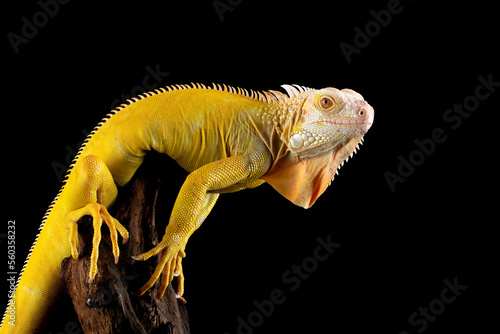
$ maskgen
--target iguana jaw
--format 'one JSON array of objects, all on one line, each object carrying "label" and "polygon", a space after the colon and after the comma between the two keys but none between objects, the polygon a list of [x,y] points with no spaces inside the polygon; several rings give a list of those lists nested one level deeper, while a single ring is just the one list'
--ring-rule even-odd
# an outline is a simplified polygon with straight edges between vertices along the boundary
[{"label": "iguana jaw", "polygon": [[312,157],[308,159],[301,159],[297,155],[290,153],[281,159],[272,170],[261,178],[267,182],[282,195],[293,203],[306,209],[312,206],[319,197],[326,189],[330,185],[339,169],[356,151],[363,142],[363,135],[352,138],[344,143],[339,143],[334,150],[327,151],[321,155]]}]

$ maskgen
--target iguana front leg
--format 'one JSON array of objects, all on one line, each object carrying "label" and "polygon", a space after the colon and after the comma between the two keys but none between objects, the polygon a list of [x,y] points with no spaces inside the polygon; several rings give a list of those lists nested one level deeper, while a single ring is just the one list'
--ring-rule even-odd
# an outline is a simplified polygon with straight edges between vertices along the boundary
[{"label": "iguana front leg", "polygon": [[203,166],[189,174],[180,190],[174,205],[170,220],[162,240],[158,245],[146,253],[133,257],[134,259],[143,261],[161,252],[160,258],[154,273],[148,282],[135,293],[142,296],[157,280],[163,274],[162,283],[156,295],[157,299],[162,297],[168,285],[176,273],[179,277],[179,285],[177,296],[179,300],[184,301],[182,297],[184,277],[182,273],[182,259],[185,255],[184,250],[187,242],[192,233],[199,227],[212,208],[217,198],[209,195],[217,195],[220,191],[225,192],[229,189],[242,189],[245,184],[252,185],[256,183],[255,181],[266,172],[269,166],[270,157],[265,153],[257,153],[252,156],[237,156],[213,162]]},{"label": "iguana front leg", "polygon": [[[219,196],[219,193],[207,193],[205,196],[205,200],[203,205],[200,211],[195,228],[193,232],[198,229],[207,217],[215,204]],[[182,260],[185,256],[185,246],[181,251],[180,255],[177,258],[174,274],[178,279],[176,298],[182,302],[186,304],[186,300],[182,297],[184,293],[184,277],[182,269]]]}]

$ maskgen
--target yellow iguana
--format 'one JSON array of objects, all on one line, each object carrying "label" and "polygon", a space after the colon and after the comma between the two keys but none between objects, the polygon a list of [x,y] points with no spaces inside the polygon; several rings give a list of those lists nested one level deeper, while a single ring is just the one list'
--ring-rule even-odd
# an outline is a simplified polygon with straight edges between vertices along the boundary
[{"label": "yellow iguana", "polygon": [[328,88],[317,90],[295,85],[284,85],[287,95],[277,91],[258,92],[218,85],[207,87],[201,84],[171,86],[146,93],[123,104],[105,118],[90,135],[80,149],[62,188],[45,215],[37,238],[18,280],[14,298],[10,300],[2,321],[1,333],[36,333],[43,327],[49,312],[61,291],[60,262],[69,255],[78,258],[78,223],[83,216],[92,215],[94,231],[89,283],[95,279],[102,222],[109,227],[115,261],[119,259],[118,233],[126,243],[129,235],[125,227],[109,214],[107,209],[114,203],[119,189],[129,181],[143,161],[145,154],[152,150],[167,154],[190,173],[183,184],[176,199],[166,231],[160,243],[148,252],[132,257],[141,261],[162,253],[151,279],[135,294],[142,295],[162,276],[156,296],[160,298],[174,276],[178,276],[177,299],[183,302],[184,280],[181,261],[185,256],[185,246],[190,236],[205,220],[220,194],[258,186],[267,182],[285,197],[297,205],[308,209],[329,185],[339,167],[353,154],[373,122],[374,111],[361,95],[349,89]]}]

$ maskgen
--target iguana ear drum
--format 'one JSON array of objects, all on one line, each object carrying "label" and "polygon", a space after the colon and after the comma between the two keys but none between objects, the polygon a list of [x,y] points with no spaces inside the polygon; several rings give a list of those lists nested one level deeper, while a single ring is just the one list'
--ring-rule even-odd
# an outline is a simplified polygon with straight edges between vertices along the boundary
[{"label": "iguana ear drum", "polygon": [[304,140],[303,140],[301,135],[299,134],[294,134],[290,139],[290,143],[292,147],[292,148],[297,149],[301,148],[303,146]]},{"label": "iguana ear drum", "polygon": [[302,148],[307,148],[311,146],[316,146],[327,142],[330,138],[323,135],[308,133],[304,133],[300,132],[295,134],[290,137],[290,146],[294,149],[298,150]]}]

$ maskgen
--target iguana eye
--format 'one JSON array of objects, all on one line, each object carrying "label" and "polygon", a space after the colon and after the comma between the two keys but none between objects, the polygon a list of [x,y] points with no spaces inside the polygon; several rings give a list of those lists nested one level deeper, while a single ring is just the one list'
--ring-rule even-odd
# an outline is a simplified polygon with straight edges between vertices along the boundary
[{"label": "iguana eye", "polygon": [[320,106],[326,111],[330,110],[335,104],[335,102],[329,97],[322,97],[320,100]]}]

